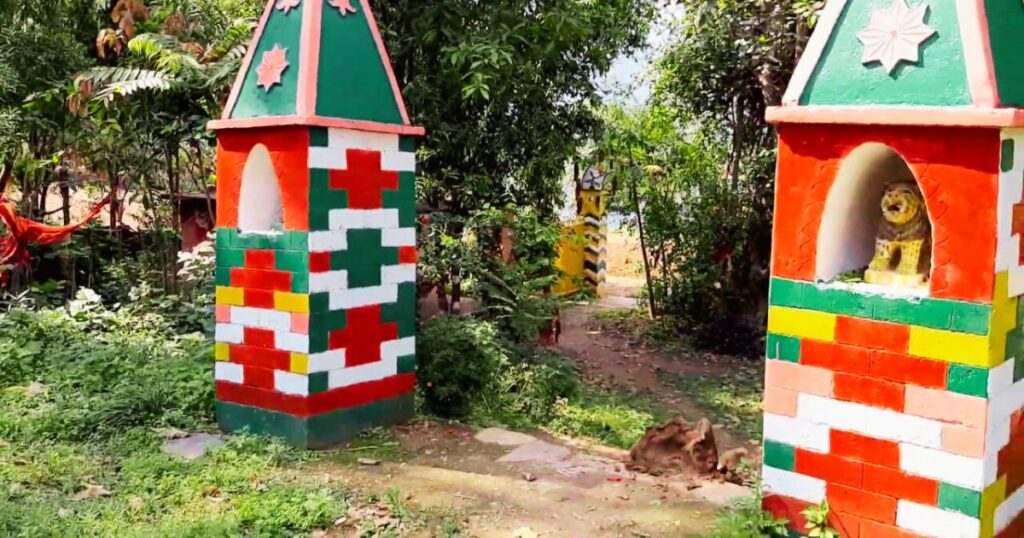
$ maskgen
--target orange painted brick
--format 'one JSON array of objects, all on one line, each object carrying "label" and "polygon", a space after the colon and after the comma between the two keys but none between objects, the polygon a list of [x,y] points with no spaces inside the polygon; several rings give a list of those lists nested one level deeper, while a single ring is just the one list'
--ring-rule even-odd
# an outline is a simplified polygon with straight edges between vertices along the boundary
[{"label": "orange painted brick", "polygon": [[273,309],[275,305],[274,300],[274,291],[270,290],[256,289],[245,289],[243,292],[245,306],[253,308],[269,309]]},{"label": "orange painted brick", "polygon": [[765,495],[762,501],[763,508],[770,513],[777,519],[784,519],[790,521],[790,528],[800,531],[805,531],[806,519],[803,512],[811,503],[780,495],[775,494]]},{"label": "orange painted brick", "polygon": [[860,528],[862,538],[923,538],[922,535],[904,530],[892,525],[881,524],[873,521],[863,521]]},{"label": "orange painted brick", "polygon": [[299,334],[309,334],[309,330],[310,318],[309,314],[305,314],[293,313],[291,316],[291,332]]},{"label": "orange painted brick", "polygon": [[897,411],[904,411],[904,397],[905,385],[882,380],[874,379],[842,373],[836,373],[834,380],[834,395],[836,399],[866,404],[875,407],[890,409]]},{"label": "orange painted brick", "polygon": [[942,450],[948,452],[965,456],[977,458],[985,457],[985,430],[955,426],[944,426],[942,432]]},{"label": "orange painted brick", "polygon": [[275,332],[268,330],[248,327],[244,327],[244,344],[247,346],[275,349]]},{"label": "orange painted brick", "polygon": [[797,416],[798,404],[798,393],[790,390],[770,386],[765,388],[763,407],[765,413],[777,415],[793,417]]},{"label": "orange painted brick", "polygon": [[938,482],[934,480],[907,474],[897,469],[865,464],[863,470],[863,487],[866,491],[883,494],[929,506],[935,506],[937,502],[938,490]]},{"label": "orange painted brick", "polygon": [[824,368],[834,371],[862,375],[867,375],[871,351],[867,349],[844,345],[810,340],[804,340],[801,345],[800,364]]},{"label": "orange painted brick", "polygon": [[881,351],[874,351],[871,357],[869,367],[869,376],[918,386],[944,389],[947,385],[948,363],[912,357],[906,354]]},{"label": "orange painted brick", "polygon": [[982,428],[986,427],[988,406],[986,399],[945,391],[912,386],[906,388],[905,412],[909,414],[962,425],[975,428]]},{"label": "orange painted brick", "polygon": [[830,483],[826,487],[826,497],[831,507],[838,512],[847,513],[866,519],[888,524],[895,524],[896,520],[898,502],[896,498],[849,487],[843,485]]},{"label": "orange painted brick", "polygon": [[898,443],[891,441],[880,440],[854,433],[837,430],[830,430],[830,452],[834,455],[845,458],[898,469],[900,465],[900,451]]},{"label": "orange painted brick", "polygon": [[795,462],[794,469],[796,473],[821,479],[833,483],[841,484],[860,489],[863,479],[863,464],[852,460],[848,460],[831,454],[821,454],[798,448],[795,451]]},{"label": "orange painted brick", "polygon": [[417,247],[413,246],[408,246],[399,248],[399,263],[404,264],[410,264],[417,263],[418,259],[418,252]]},{"label": "orange painted brick", "polygon": [[856,318],[852,318],[840,316],[837,320],[836,331],[836,342],[842,344],[848,344],[864,348],[885,350],[897,352],[907,352],[909,348],[910,326]]},{"label": "orange painted brick", "polygon": [[797,392],[825,396],[832,396],[832,383],[833,373],[828,370],[780,360],[768,360],[766,364],[766,387],[780,388]]},{"label": "orange painted brick", "polygon": [[837,531],[842,538],[872,538],[869,536],[865,536],[861,534],[862,524],[865,520],[856,516],[849,514],[830,511],[829,518],[829,523],[831,527]]},{"label": "orange painted brick", "polygon": [[246,268],[254,269],[271,270],[275,270],[275,261],[276,255],[274,250],[246,250],[244,259]]}]

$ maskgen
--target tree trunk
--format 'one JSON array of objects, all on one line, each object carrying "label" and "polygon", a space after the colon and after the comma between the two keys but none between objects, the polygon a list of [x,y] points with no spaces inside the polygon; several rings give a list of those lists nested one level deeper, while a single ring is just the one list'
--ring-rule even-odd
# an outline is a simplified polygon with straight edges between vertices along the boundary
[{"label": "tree trunk", "polygon": [[649,315],[653,319],[658,316],[657,306],[653,289],[653,281],[648,252],[647,242],[637,187],[637,179],[635,176],[630,184],[630,189],[637,221],[638,230],[644,267],[646,283],[648,291],[648,299]]}]

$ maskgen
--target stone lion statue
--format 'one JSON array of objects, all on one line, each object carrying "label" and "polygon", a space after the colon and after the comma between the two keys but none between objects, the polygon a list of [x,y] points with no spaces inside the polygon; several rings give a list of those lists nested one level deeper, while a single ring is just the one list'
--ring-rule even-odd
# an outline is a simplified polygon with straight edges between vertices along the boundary
[{"label": "stone lion statue", "polygon": [[[889,185],[884,192],[881,202],[883,216],[877,236],[875,253],[864,280],[874,283],[884,283],[921,284],[925,280],[928,270],[931,242],[931,228],[922,194],[916,183],[908,182],[900,182]],[[895,274],[891,275],[895,265]]]}]

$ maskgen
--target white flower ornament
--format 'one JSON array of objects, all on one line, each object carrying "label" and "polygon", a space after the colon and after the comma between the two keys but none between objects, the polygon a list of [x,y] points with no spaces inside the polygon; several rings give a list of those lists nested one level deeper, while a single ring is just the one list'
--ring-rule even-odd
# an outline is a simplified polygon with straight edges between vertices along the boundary
[{"label": "white flower ornament", "polygon": [[927,40],[936,34],[936,30],[925,24],[924,19],[930,6],[923,3],[912,8],[907,4],[907,0],[893,0],[893,4],[888,8],[880,8],[873,11],[870,24],[864,30],[857,34],[857,38],[865,46],[862,61],[865,64],[880,62],[891,75],[900,62],[918,63],[920,56],[920,47]]}]

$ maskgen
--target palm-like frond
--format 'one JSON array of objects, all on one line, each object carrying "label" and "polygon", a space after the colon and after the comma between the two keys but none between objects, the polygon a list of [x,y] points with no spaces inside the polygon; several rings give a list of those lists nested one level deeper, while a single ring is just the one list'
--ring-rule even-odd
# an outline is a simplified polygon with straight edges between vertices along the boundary
[{"label": "palm-like frond", "polygon": [[150,90],[168,90],[175,86],[175,80],[166,73],[153,70],[134,67],[96,67],[80,75],[77,79],[77,86],[82,87],[87,84],[94,88],[100,88],[95,93],[95,98],[103,100],[110,100],[118,96],[128,96],[141,91]]}]

